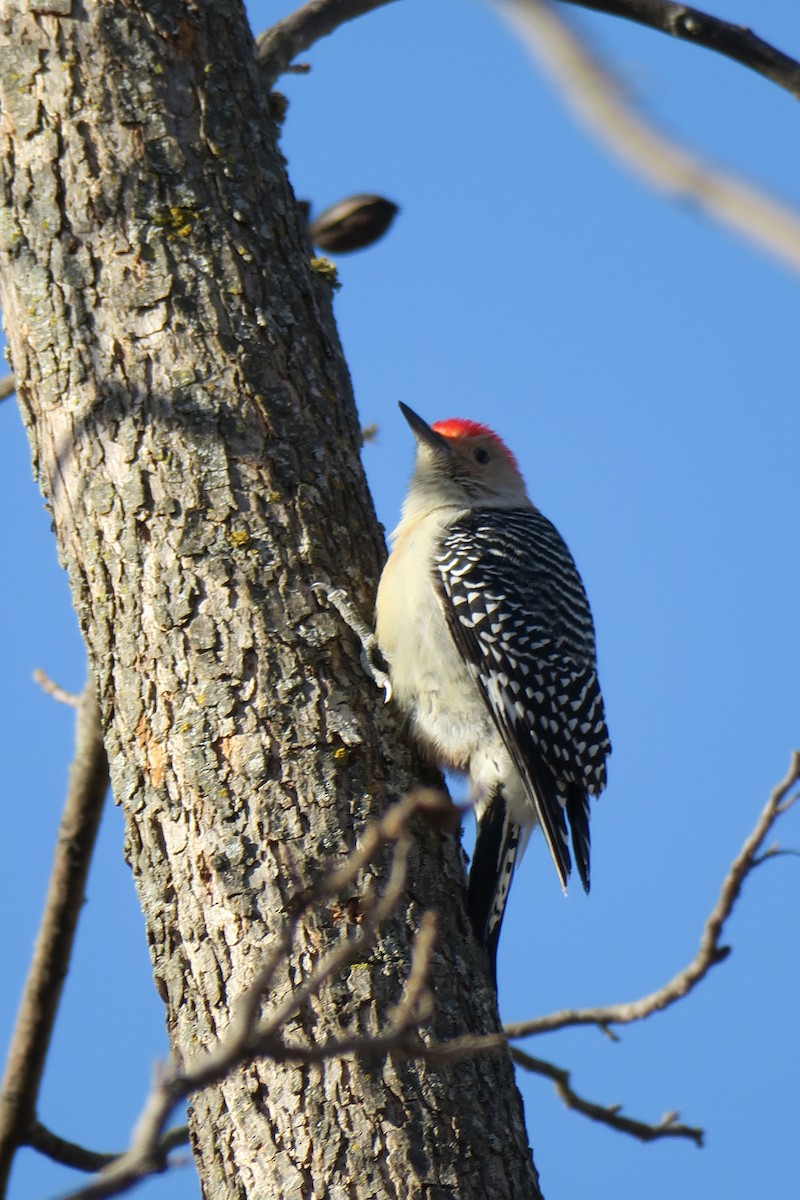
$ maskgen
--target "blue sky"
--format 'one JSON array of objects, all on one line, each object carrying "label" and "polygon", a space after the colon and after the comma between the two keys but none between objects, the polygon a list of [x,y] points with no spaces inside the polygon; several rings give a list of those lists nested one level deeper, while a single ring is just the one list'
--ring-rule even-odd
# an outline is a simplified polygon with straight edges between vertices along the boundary
[{"label": "blue sky", "polygon": [[[320,208],[354,191],[380,191],[403,207],[391,235],[370,251],[340,259],[336,311],[363,423],[378,422],[381,435],[363,451],[379,517],[391,530],[406,487],[414,449],[396,402],[402,399],[430,420],[456,415],[487,421],[514,447],[535,501],[565,535],[582,572],[594,611],[613,751],[608,791],[593,810],[593,895],[562,897],[541,840],[534,838],[513,889],[499,954],[500,1010],[509,1021],[569,1006],[633,999],[660,985],[691,957],[723,876],[800,738],[798,596],[798,278],[790,271],[684,205],[665,200],[622,171],[573,120],[509,30],[478,0],[404,0],[346,27],[308,54],[313,73],[283,81],[291,102],[283,143],[296,193]],[[520,1075],[530,1135],[547,1200],[613,1196],[620,1200],[796,1195],[800,968],[798,859],[780,858],[751,879],[726,934],[734,952],[689,999],[610,1042],[588,1029],[528,1042],[529,1051],[571,1069],[579,1092],[650,1121],[673,1109],[708,1132],[705,1150],[671,1141],[645,1147],[565,1110],[545,1081]],[[7,911],[0,1037],[7,1039],[39,916],[72,746],[72,714],[42,694],[30,677],[36,665],[75,690],[85,678],[82,648],[13,402],[0,404],[2,554],[15,585],[2,589],[6,685],[0,698],[5,771],[0,886]],[[42,1099],[41,1118],[64,1135],[102,1149],[123,1146],[166,1041],[130,877],[121,857],[121,814],[108,806]],[[624,65],[624,77],[645,111],[693,148],[800,207],[797,101],[741,67],[641,28],[569,9],[598,50]],[[783,0],[720,0],[712,9],[800,57],[800,14]],[[12,1185],[11,1200],[38,1200],[65,1191],[77,1177],[22,1153]],[[196,1200],[197,1186],[190,1167],[141,1189],[144,1197]],[[800,809],[786,816],[777,836],[800,847]],[[252,3],[255,31],[291,5]]]}]

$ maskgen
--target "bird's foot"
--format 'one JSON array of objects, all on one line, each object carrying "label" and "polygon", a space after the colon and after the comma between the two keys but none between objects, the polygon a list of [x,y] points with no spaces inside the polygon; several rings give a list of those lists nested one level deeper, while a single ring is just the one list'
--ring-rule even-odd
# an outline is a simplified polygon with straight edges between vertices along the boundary
[{"label": "bird's foot", "polygon": [[392,687],[390,678],[386,670],[379,665],[379,661],[385,665],[375,634],[362,620],[344,589],[332,587],[329,583],[318,581],[311,585],[315,592],[324,596],[359,640],[361,647],[360,659],[365,671],[384,692],[385,696],[384,702],[388,703],[392,695]]}]

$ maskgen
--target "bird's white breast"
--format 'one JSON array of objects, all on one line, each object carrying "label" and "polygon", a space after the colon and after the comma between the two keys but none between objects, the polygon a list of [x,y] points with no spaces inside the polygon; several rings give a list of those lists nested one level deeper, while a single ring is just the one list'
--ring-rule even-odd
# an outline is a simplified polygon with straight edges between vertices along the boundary
[{"label": "bird's white breast", "polygon": [[445,509],[402,521],[392,536],[393,548],[380,582],[376,610],[376,636],[389,665],[394,698],[411,720],[414,731],[433,753],[440,765],[465,770],[477,746],[494,735],[494,726],[448,629],[432,572],[436,547],[458,510]]}]

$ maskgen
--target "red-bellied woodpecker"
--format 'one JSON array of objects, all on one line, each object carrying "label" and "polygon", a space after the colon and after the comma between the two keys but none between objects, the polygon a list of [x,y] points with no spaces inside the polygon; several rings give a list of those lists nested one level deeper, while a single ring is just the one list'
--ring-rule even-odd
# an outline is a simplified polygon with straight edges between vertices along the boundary
[{"label": "red-bellied woodpecker", "polygon": [[593,621],[583,585],[569,550],[555,528],[530,502],[514,456],[491,430],[470,420],[450,419],[430,426],[405,405],[400,405],[417,441],[415,470],[379,587],[376,608],[376,638],[389,667],[392,695],[409,720],[413,732],[440,767],[468,772],[478,827],[468,886],[468,908],[472,924],[494,970],[498,938],[514,867],[534,826],[540,824],[563,888],[571,871],[567,820],[580,879],[588,892],[590,851],[588,797],[603,790],[610,747],[597,674]]}]

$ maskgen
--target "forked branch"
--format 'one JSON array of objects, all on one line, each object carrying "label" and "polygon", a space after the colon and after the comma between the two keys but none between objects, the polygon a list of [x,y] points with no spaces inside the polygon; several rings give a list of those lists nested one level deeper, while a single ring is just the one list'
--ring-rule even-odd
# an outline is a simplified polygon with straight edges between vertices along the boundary
[{"label": "forked branch", "polygon": [[[297,898],[291,916],[282,929],[255,980],[241,1000],[227,1035],[211,1050],[180,1063],[173,1061],[162,1068],[140,1115],[128,1150],[101,1170],[90,1182],[69,1196],[69,1200],[92,1200],[122,1194],[148,1175],[165,1169],[165,1127],[176,1104],[198,1090],[223,1079],[239,1066],[259,1054],[280,1062],[311,1062],[354,1054],[384,1054],[395,1049],[413,1054],[421,1044],[417,1029],[432,1013],[433,1000],[428,987],[429,966],[437,929],[436,914],[424,913],[412,943],[410,966],[402,997],[381,1031],[373,1035],[342,1033],[315,1044],[286,1041],[285,1024],[339,971],[364,958],[374,945],[387,918],[396,910],[405,888],[408,857],[412,843],[407,824],[415,813],[425,813],[437,820],[453,810],[444,794],[421,788],[401,800],[368,829],[361,843],[340,866],[329,872],[318,885]],[[301,918],[313,907],[332,899],[354,881],[385,844],[393,844],[392,863],[383,893],[368,892],[362,903],[363,922],[356,937],[342,937],[318,962],[305,981],[262,1017],[263,998],[291,946]]]},{"label": "forked branch", "polygon": [[570,1073],[549,1062],[532,1056],[516,1047],[510,1047],[510,1053],[513,1061],[527,1071],[544,1076],[553,1082],[557,1094],[567,1107],[596,1122],[645,1142],[650,1142],[666,1138],[679,1138],[694,1141],[700,1148],[703,1144],[704,1134],[702,1129],[685,1125],[679,1122],[677,1113],[667,1113],[658,1123],[648,1123],[624,1115],[619,1104],[603,1105],[592,1102],[581,1096],[572,1088]]},{"label": "forked branch", "polygon": [[505,1032],[510,1040],[580,1025],[595,1025],[606,1033],[615,1025],[638,1021],[668,1007],[684,997],[701,982],[712,968],[726,958],[731,949],[722,942],[725,927],[748,877],[766,858],[776,856],[772,847],[765,853],[762,848],[779,817],[798,801],[798,793],[792,791],[800,781],[800,752],[795,751],[792,755],[789,769],[785,777],[773,790],[755,825],[732,864],[722,884],[717,900],[704,925],[697,952],[692,960],[661,988],[635,1001],[590,1008],[561,1010],[546,1016],[505,1026]]},{"label": "forked branch", "polygon": [[[699,9],[667,0],[563,0],[573,6],[601,12],[628,20],[720,54],[758,73],[800,99],[800,63],[746,28],[721,19]],[[348,21],[381,7],[394,0],[309,0],[258,38],[258,60],[268,86],[272,86],[295,57]],[[517,0],[522,6],[527,0]]]},{"label": "forked branch", "polygon": [[597,135],[602,145],[627,164],[632,171],[650,185],[696,205],[702,211],[774,255],[795,270],[800,272],[800,214],[750,182],[715,166],[660,129],[639,111],[614,73],[588,46],[572,25],[567,23],[547,0],[498,0],[498,8],[556,83],[566,103],[574,110],[580,120]]},{"label": "forked branch", "polygon": [[391,0],[311,0],[261,34],[257,40],[257,56],[262,75],[267,86],[271,87],[298,54],[302,53],[322,38],[329,35],[347,22],[393,1]]}]

